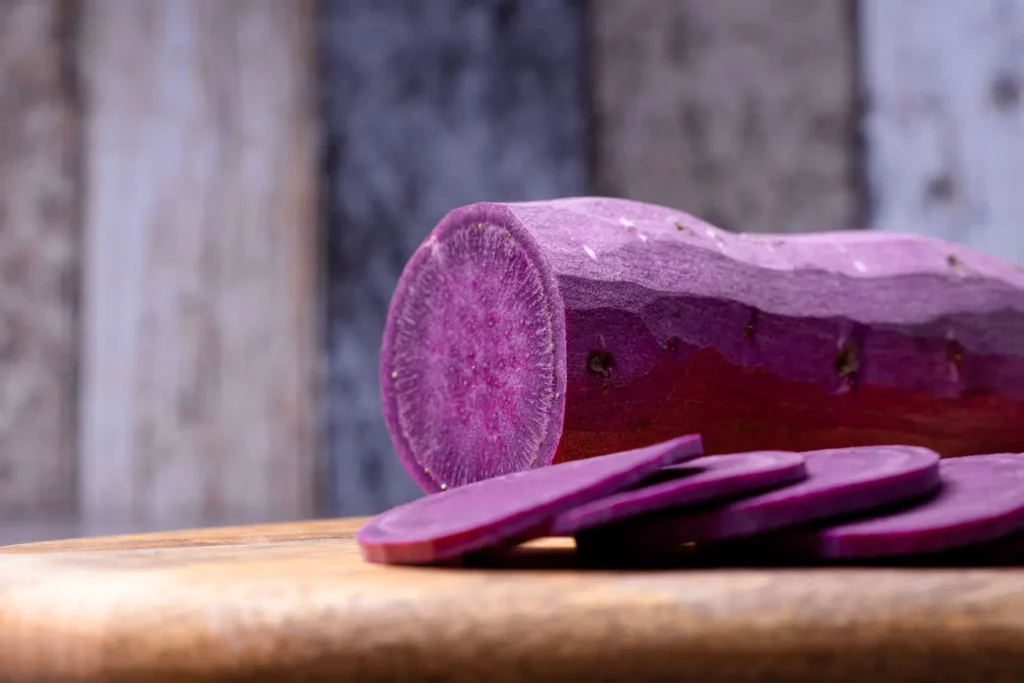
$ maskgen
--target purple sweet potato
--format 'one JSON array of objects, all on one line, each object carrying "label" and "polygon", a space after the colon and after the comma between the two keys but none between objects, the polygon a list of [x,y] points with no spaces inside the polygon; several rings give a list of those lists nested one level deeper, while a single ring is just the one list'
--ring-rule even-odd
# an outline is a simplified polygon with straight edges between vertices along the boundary
[{"label": "purple sweet potato", "polygon": [[1024,454],[992,454],[967,457],[944,461],[940,466],[942,485],[937,494],[917,504],[898,510],[836,525],[785,533],[771,539],[771,545],[782,551],[794,551],[804,557],[835,559],[865,558],[942,552],[995,540],[1024,529]]},{"label": "purple sweet potato", "polygon": [[552,519],[561,512],[628,488],[664,466],[701,456],[701,442],[698,436],[686,436],[645,448],[509,474],[458,487],[445,492],[421,498],[378,515],[360,529],[356,537],[365,559],[372,562],[395,564],[424,564],[442,561],[510,540],[520,541],[546,535]]},{"label": "purple sweet potato", "polygon": [[753,453],[707,456],[684,464],[667,467],[632,489],[608,496],[574,508],[556,517],[549,531],[550,535],[571,535],[585,529],[668,508],[675,508],[724,499],[797,482],[806,478],[805,460],[801,454],[782,452],[760,452]]},{"label": "purple sweet potato", "polygon": [[889,446],[823,450],[804,454],[807,477],[803,481],[767,492],[699,510],[667,510],[590,529],[577,535],[580,546],[610,548],[648,553],[690,542],[719,541],[746,537],[840,515],[869,510],[923,496],[940,486],[939,456],[934,452],[918,447]]},{"label": "purple sweet potato", "polygon": [[450,212],[410,258],[391,302],[381,354],[382,397],[386,422],[401,460],[424,490],[432,492],[502,474],[653,444],[681,434],[701,433],[707,454],[768,450],[803,451],[860,445],[908,444],[930,448],[945,456],[1024,450],[1024,273],[993,258],[934,239],[869,231],[785,236],[731,234],[673,209],[616,199],[572,198],[545,202],[471,205]]}]

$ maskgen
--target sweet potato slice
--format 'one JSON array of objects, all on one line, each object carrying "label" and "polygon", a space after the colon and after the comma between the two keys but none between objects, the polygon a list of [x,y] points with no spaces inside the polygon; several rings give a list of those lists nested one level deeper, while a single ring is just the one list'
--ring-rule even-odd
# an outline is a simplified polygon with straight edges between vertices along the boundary
[{"label": "sweet potato slice", "polygon": [[428,564],[456,558],[466,553],[512,540],[519,541],[546,535],[552,519],[559,513],[631,486],[662,467],[701,456],[700,437],[686,436],[645,448],[513,473],[462,486],[421,498],[379,514],[360,529],[356,537],[366,560],[373,562],[396,564]]},{"label": "sweet potato slice", "polygon": [[570,535],[591,527],[603,525],[667,508],[678,508],[738,496],[797,482],[807,477],[804,459],[800,454],[784,452],[756,452],[752,453],[707,456],[679,465],[664,468],[633,489],[608,496],[572,509],[556,517],[550,530],[551,535]]}]

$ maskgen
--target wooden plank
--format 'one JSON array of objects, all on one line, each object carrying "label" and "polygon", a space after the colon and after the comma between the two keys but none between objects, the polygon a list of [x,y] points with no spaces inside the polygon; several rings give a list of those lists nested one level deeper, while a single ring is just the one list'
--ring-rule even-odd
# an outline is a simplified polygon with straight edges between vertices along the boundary
[{"label": "wooden plank", "polygon": [[82,499],[86,523],[109,519],[133,523],[208,524],[240,519],[293,519],[313,512],[312,364],[315,347],[315,153],[314,52],[311,1],[97,0],[82,4],[81,54],[86,111],[85,338],[82,413]]},{"label": "wooden plank", "polygon": [[711,569],[691,566],[678,571],[578,571],[570,539],[546,539],[515,550],[497,569],[390,567],[364,564],[352,535],[363,520],[337,520],[83,540],[0,548],[0,677],[11,683],[72,680],[80,682],[223,681],[428,681],[477,682],[700,681],[704,683],[932,683],[1009,683],[1019,681],[1024,667],[1024,570],[1008,567],[863,568]]},{"label": "wooden plank", "polygon": [[747,0],[740,2],[633,0],[591,3],[596,181],[600,193],[664,204],[689,211],[727,229],[787,232],[850,228],[857,224],[856,99],[852,0]]},{"label": "wooden plank", "polygon": [[72,513],[75,503],[74,445],[78,275],[78,137],[73,80],[70,73],[68,31],[70,18],[67,3],[54,0],[5,0],[0,3],[0,379],[0,516],[38,518]]},{"label": "wooden plank", "polygon": [[587,189],[587,142],[583,3],[573,0],[520,3],[492,0],[468,3],[455,0],[402,0],[385,3],[348,1],[324,4],[323,30],[328,231],[327,236],[329,399],[328,414],[334,514],[370,514],[420,494],[396,458],[381,416],[378,375],[379,349],[388,302],[405,261],[438,220],[451,208],[481,200],[537,199],[584,193]]},{"label": "wooden plank", "polygon": [[863,70],[868,107],[865,122],[873,228],[942,236],[1024,265],[1024,194],[1020,188],[1024,172],[1024,0],[862,0]]}]

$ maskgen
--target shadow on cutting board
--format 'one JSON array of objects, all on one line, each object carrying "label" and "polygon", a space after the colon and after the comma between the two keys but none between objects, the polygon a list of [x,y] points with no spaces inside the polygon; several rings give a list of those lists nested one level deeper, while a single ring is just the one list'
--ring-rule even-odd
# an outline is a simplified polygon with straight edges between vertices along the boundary
[{"label": "shadow on cutting board", "polygon": [[773,554],[757,540],[713,544],[701,547],[691,544],[683,545],[671,551],[642,556],[631,553],[628,557],[608,549],[584,546],[578,549],[571,538],[544,538],[508,548],[492,549],[471,554],[448,566],[470,569],[509,570],[559,570],[588,571],[626,570],[645,571],[730,569],[781,569],[834,568],[841,567],[939,569],[996,567],[1017,568],[1024,567],[1024,532],[997,540],[949,552],[853,561],[835,561],[805,560]]}]

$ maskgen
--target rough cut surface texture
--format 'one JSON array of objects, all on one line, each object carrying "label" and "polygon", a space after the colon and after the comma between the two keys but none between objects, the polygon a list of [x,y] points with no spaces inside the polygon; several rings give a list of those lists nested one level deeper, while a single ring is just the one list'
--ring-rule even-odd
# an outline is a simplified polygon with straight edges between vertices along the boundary
[{"label": "rough cut surface texture", "polygon": [[803,451],[863,445],[907,444],[930,448],[945,456],[1024,450],[1024,272],[989,256],[935,239],[870,231],[773,236],[731,234],[678,210],[618,199],[572,198],[514,204],[480,203],[452,211],[424,241],[408,263],[391,303],[381,355],[384,412],[397,452],[412,476],[428,491],[529,467],[640,447],[688,433],[701,433],[707,454],[770,450]]},{"label": "rough cut surface texture", "polygon": [[424,564],[454,558],[471,551],[488,547],[507,541],[520,541],[547,535],[552,518],[565,511],[628,488],[665,466],[695,458],[701,454],[700,437],[686,436],[650,447],[537,469],[514,472],[418,499],[392,509],[372,519],[359,532],[358,539],[364,555],[368,561],[397,564]]},{"label": "rough cut surface texture", "polygon": [[885,514],[833,526],[800,532],[778,539],[780,550],[790,549],[801,555],[838,559],[939,552],[1006,537],[1024,527],[1024,454],[990,454],[944,461],[940,466],[942,485],[937,494],[918,504]]}]

